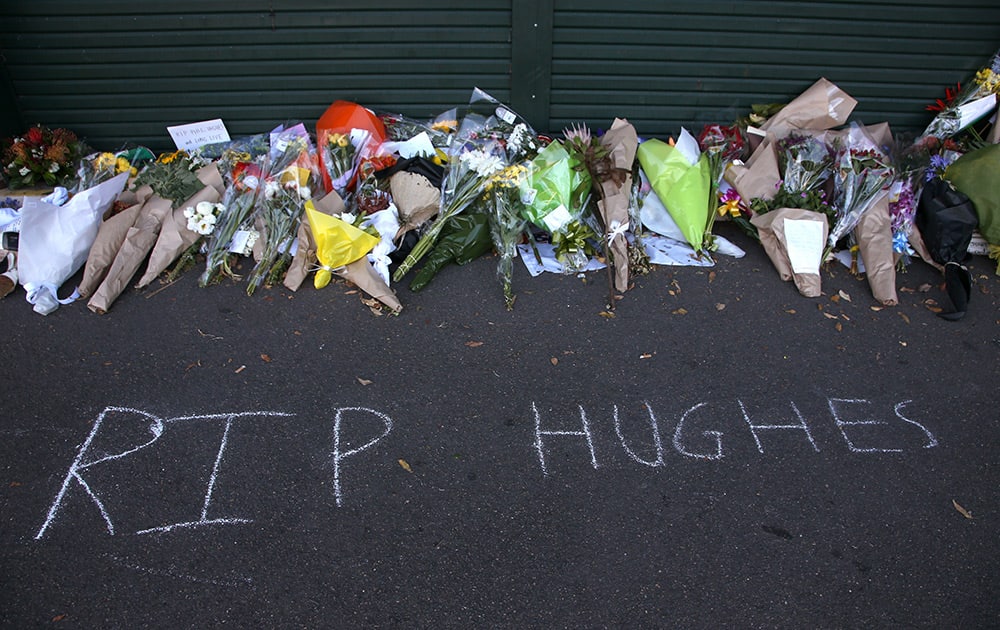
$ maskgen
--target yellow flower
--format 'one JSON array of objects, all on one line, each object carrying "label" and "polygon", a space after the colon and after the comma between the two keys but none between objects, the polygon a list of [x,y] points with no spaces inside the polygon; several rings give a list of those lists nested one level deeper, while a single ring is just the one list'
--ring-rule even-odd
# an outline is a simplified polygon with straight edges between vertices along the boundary
[{"label": "yellow flower", "polygon": [[431,126],[431,129],[437,131],[441,131],[446,133],[450,133],[457,129],[457,120],[443,120],[439,121],[435,121]]},{"label": "yellow flower", "polygon": [[116,156],[111,153],[105,152],[100,154],[95,161],[95,170],[106,170],[116,168]]},{"label": "yellow flower", "polygon": [[163,153],[157,158],[157,162],[163,164],[169,164],[178,159],[182,158],[186,156],[186,152],[182,150],[178,150],[170,153]]},{"label": "yellow flower", "polygon": [[988,92],[1000,92],[1000,74],[993,72],[993,70],[989,68],[982,68],[975,76],[975,82]]},{"label": "yellow flower", "polygon": [[123,157],[118,157],[115,162],[115,173],[121,173],[133,170],[128,160]]},{"label": "yellow flower", "polygon": [[349,139],[346,134],[338,133],[332,133],[328,135],[327,141],[330,146],[346,147],[349,143]]}]

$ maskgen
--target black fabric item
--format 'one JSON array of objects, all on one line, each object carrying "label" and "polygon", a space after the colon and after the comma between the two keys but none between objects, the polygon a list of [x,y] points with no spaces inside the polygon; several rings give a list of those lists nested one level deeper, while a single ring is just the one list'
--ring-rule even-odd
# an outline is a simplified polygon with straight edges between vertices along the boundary
[{"label": "black fabric item", "polygon": [[415,231],[411,230],[406,233],[397,245],[397,249],[392,252],[389,256],[390,260],[390,270],[394,271],[406,258],[418,242],[420,237]]},{"label": "black fabric item", "polygon": [[419,157],[398,160],[394,166],[375,172],[376,179],[382,180],[390,177],[397,172],[411,172],[422,175],[428,179],[435,188],[440,188],[444,174],[444,168],[427,158]]},{"label": "black fabric item", "polygon": [[945,265],[944,275],[946,291],[955,311],[938,313],[940,317],[950,321],[956,321],[962,318],[966,314],[971,295],[972,278],[968,268],[956,262],[950,262]]},{"label": "black fabric item", "polygon": [[932,258],[938,263],[961,262],[968,256],[967,251],[974,231],[978,224],[978,218],[973,204],[967,196],[953,188],[949,182],[936,177],[925,185],[918,204],[915,220],[917,226]]}]

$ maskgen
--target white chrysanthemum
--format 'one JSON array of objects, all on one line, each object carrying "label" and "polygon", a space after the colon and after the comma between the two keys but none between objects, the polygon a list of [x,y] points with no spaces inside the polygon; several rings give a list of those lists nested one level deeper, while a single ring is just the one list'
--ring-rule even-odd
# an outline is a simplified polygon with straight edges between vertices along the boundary
[{"label": "white chrysanthemum", "polygon": [[30,169],[26,167],[21,167],[19,170],[19,174],[22,176],[26,176],[30,173]]},{"label": "white chrysanthemum", "polygon": [[189,206],[183,210],[183,215],[189,222],[189,227],[191,223],[191,220],[195,218],[198,214],[197,210],[193,207]]},{"label": "white chrysanthemum", "polygon": [[198,232],[198,220],[193,217],[187,219],[188,220],[186,225],[187,229],[194,232]]},{"label": "white chrysanthemum", "polygon": [[264,195],[266,199],[271,200],[275,198],[279,194],[281,187],[279,183],[272,180],[268,180],[265,184],[264,191]]},{"label": "white chrysanthemum", "polygon": [[480,150],[475,150],[464,153],[460,156],[460,160],[465,163],[467,168],[474,171],[481,177],[487,177],[503,168],[503,162],[499,157]]},{"label": "white chrysanthemum", "polygon": [[339,218],[345,222],[353,225],[356,220],[356,215],[349,212],[342,212]]},{"label": "white chrysanthemum", "polygon": [[215,221],[213,216],[211,220],[207,217],[204,216],[199,218],[196,224],[196,231],[202,235],[208,235],[212,233],[215,227]]},{"label": "white chrysanthemum", "polygon": [[215,204],[207,201],[203,201],[198,203],[195,207],[197,214],[203,216],[207,216],[212,215],[214,218],[215,208]]},{"label": "white chrysanthemum", "polygon": [[298,189],[298,194],[301,199],[311,199],[312,195],[310,187],[306,186],[300,186]]}]

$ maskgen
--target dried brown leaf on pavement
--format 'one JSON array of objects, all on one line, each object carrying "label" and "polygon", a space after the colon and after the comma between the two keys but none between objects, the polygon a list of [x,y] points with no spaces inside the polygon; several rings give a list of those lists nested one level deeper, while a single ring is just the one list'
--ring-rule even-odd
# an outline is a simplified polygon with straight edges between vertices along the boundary
[{"label": "dried brown leaf on pavement", "polygon": [[952,503],[955,509],[967,519],[972,519],[973,517],[972,512],[967,510],[953,499]]}]

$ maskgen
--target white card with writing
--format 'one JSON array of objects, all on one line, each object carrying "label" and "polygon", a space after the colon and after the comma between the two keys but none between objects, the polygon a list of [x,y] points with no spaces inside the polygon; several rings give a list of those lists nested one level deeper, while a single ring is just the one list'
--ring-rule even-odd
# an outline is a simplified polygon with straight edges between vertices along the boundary
[{"label": "white card with writing", "polygon": [[207,144],[230,141],[230,137],[224,123],[220,118],[206,121],[166,127],[178,150],[192,151]]}]

